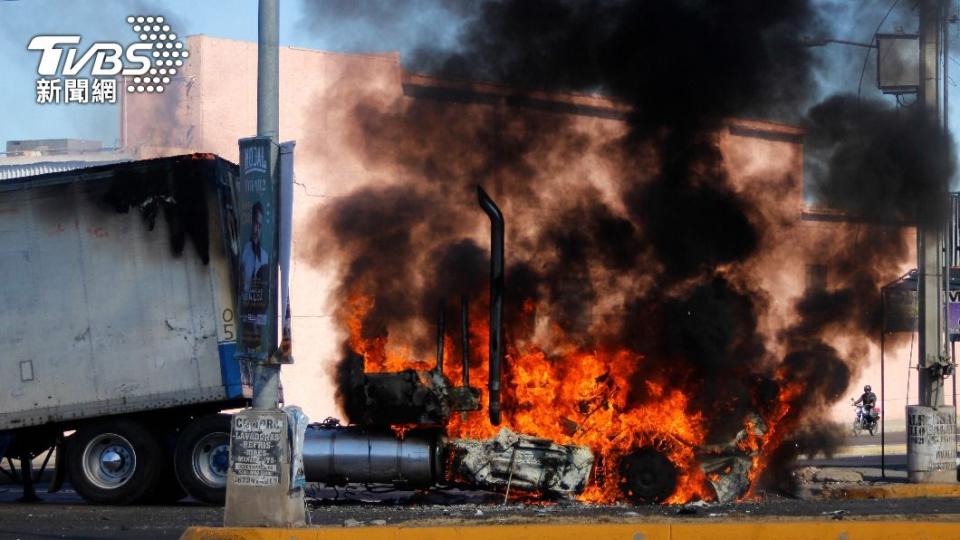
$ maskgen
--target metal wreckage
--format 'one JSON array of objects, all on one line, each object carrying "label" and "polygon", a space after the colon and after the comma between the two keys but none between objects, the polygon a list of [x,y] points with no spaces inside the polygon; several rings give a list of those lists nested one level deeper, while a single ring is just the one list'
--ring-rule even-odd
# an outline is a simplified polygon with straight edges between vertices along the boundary
[{"label": "metal wreckage", "polygon": [[[427,370],[406,369],[393,372],[365,372],[365,357],[354,353],[345,360],[347,386],[344,390],[344,408],[354,425],[345,426],[333,418],[307,429],[302,453],[306,480],[330,486],[388,484],[400,489],[427,489],[438,486],[527,494],[542,499],[574,499],[585,490],[597,473],[594,453],[586,446],[566,445],[538,437],[517,433],[505,427],[490,439],[448,439],[444,429],[453,414],[481,410],[480,390],[469,383],[468,308],[465,298],[461,304],[462,346],[462,385],[456,386],[443,374],[444,350],[444,314],[441,308],[438,320],[437,354],[435,368]],[[719,502],[733,502],[747,494],[760,449],[757,443],[769,430],[758,415],[730,442],[694,448],[700,467],[712,486]],[[501,211],[485,191],[478,187],[478,202],[491,221],[488,413],[494,427],[501,422],[500,378],[504,354],[502,316],[504,260],[504,221]],[[667,500],[676,489],[679,470],[661,451],[645,446],[621,458],[619,488],[624,498],[638,503],[658,503]]]}]

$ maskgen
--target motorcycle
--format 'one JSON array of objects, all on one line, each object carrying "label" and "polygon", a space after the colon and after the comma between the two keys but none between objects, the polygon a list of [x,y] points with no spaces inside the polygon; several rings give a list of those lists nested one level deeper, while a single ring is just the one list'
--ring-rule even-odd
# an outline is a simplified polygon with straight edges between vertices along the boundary
[{"label": "motorcycle", "polygon": [[875,406],[868,413],[864,413],[861,407],[853,403],[853,398],[850,403],[855,407],[856,412],[852,430],[855,436],[859,436],[864,431],[868,432],[870,436],[874,435],[879,423],[881,411],[879,407]]}]

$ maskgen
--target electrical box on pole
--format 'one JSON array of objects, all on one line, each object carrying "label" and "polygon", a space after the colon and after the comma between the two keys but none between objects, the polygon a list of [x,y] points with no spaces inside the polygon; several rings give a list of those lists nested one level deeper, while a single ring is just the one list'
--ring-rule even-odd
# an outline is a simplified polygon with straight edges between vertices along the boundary
[{"label": "electrical box on pole", "polygon": [[877,78],[878,88],[883,92],[889,94],[916,94],[919,89],[919,36],[915,34],[876,34],[877,60]]}]

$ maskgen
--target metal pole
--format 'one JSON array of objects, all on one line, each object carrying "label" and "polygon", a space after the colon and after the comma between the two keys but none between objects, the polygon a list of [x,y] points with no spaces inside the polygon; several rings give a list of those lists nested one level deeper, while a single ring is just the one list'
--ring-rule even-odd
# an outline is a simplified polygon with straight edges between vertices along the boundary
[{"label": "metal pole", "polygon": [[[939,227],[918,223],[918,272],[919,328],[918,367],[919,400],[921,405],[935,407],[942,404],[942,379],[932,376],[928,367],[934,365],[943,348],[942,333],[941,270],[941,232]],[[939,0],[921,0],[919,8],[920,14],[920,91],[918,97],[921,105],[932,115],[939,115],[939,92],[938,69],[940,58],[940,17]]]},{"label": "metal pole", "polygon": [[885,420],[887,408],[885,402],[885,336],[887,329],[886,319],[885,292],[885,288],[881,288],[881,334],[880,338],[881,382],[880,388],[881,394],[880,398],[881,404],[880,426],[881,428],[881,477],[885,479]]},{"label": "metal pole", "polygon": [[[952,289],[956,254],[958,206],[958,196],[951,195],[948,200],[950,201],[950,213],[944,233],[946,241],[945,273],[946,277],[946,299],[944,312],[946,321],[946,337],[948,341],[950,361],[955,364],[955,337],[951,330],[951,314],[950,307],[953,300]],[[954,369],[952,380],[952,406],[956,409],[956,374]],[[948,129],[946,123],[946,86],[944,86],[944,130]],[[944,30],[944,50],[949,50],[946,48],[948,31]],[[944,67],[944,75],[946,78],[946,61]]]},{"label": "metal pole", "polygon": [[[258,45],[257,125],[257,135],[270,137],[274,143],[278,143],[279,105],[279,0],[259,0]],[[261,409],[274,409],[278,407],[280,391],[280,365],[268,363],[259,363],[255,369],[253,385],[253,407]],[[275,350],[277,343],[277,336],[269,336],[269,342]],[[278,184],[280,179],[274,176],[273,183]]]},{"label": "metal pole", "polygon": [[489,372],[488,385],[490,422],[495,426],[501,423],[501,371],[504,355],[502,311],[504,280],[504,229],[505,225],[502,213],[495,203],[482,188],[477,186],[479,204],[491,221],[490,311],[489,326]]},{"label": "metal pole", "polygon": [[469,302],[467,294],[461,295],[461,318],[462,362],[462,384],[464,388],[469,388],[469,365],[470,361],[469,340]]},{"label": "metal pole", "polygon": [[[937,25],[941,28],[942,50],[945,52],[941,55],[942,75],[942,123],[945,133],[949,130],[947,113],[948,109],[949,95],[949,89],[948,85],[949,81],[949,60],[947,56],[949,53],[949,27],[944,22],[948,17],[946,1],[942,5],[939,19],[941,22]],[[950,252],[947,258],[952,263],[954,253]]]},{"label": "metal pole", "polygon": [[258,54],[257,121],[257,135],[271,137],[276,143],[279,138],[279,34],[279,0],[259,0]]},{"label": "metal pole", "polygon": [[444,301],[441,300],[438,308],[437,331],[437,342],[436,361],[435,372],[441,376],[443,373],[444,353],[445,343],[445,308]]},{"label": "metal pole", "polygon": [[[909,481],[918,483],[941,482],[956,482],[955,441],[955,409],[944,405],[944,379],[942,372],[949,351],[946,346],[949,334],[943,292],[945,288],[944,273],[949,277],[949,255],[944,253],[948,248],[943,227],[923,221],[923,216],[940,212],[946,208],[917,208],[918,259],[918,297],[920,342],[918,349],[918,405],[907,405],[907,475]],[[919,24],[920,82],[918,95],[919,113],[929,115],[928,120],[941,127],[942,100],[940,78],[942,74],[944,9],[944,0],[920,0],[917,5],[920,16]],[[947,204],[947,193],[945,189],[933,199],[935,204]]]},{"label": "metal pole", "polygon": [[[953,269],[957,264],[958,218],[960,218],[960,197],[955,195],[950,197],[950,217],[948,224],[947,238],[949,243],[947,257],[947,281],[948,285],[947,292],[947,316],[950,316],[949,305],[951,298],[953,278],[954,273]],[[941,23],[943,38],[943,48],[945,52],[943,56],[943,128],[949,135],[949,119],[948,115],[949,107],[949,74],[948,70],[949,62],[948,56],[950,51],[949,38],[949,27]],[[954,338],[949,332],[949,318],[948,320],[948,337],[950,345],[950,359],[952,364],[956,366],[956,350]],[[952,405],[955,410],[957,405],[956,384],[956,367],[955,367],[952,374]],[[944,19],[948,16],[946,9],[942,15]]]},{"label": "metal pole", "polygon": [[[469,374],[470,365],[469,336],[469,302],[467,294],[462,294],[461,299],[461,338],[462,342],[461,346],[462,350],[462,386],[468,392],[470,387]],[[468,416],[466,411],[462,411],[460,414],[462,422],[467,422]]]}]

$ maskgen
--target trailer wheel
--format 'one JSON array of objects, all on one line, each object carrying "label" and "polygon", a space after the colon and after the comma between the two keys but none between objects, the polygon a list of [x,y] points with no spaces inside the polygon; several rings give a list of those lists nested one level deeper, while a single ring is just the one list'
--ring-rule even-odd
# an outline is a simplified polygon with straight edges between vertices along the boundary
[{"label": "trailer wheel", "polygon": [[216,414],[197,418],[182,431],[178,441],[174,460],[177,478],[188,494],[201,501],[209,504],[222,505],[225,500],[227,473],[229,466],[229,453],[231,422],[231,415]]},{"label": "trailer wheel", "polygon": [[71,437],[67,452],[67,471],[73,487],[87,501],[102,504],[131,504],[140,502],[152,496],[159,485],[162,472],[163,451],[156,437],[141,425],[129,420],[119,420],[115,422],[104,422],[82,427]]}]

